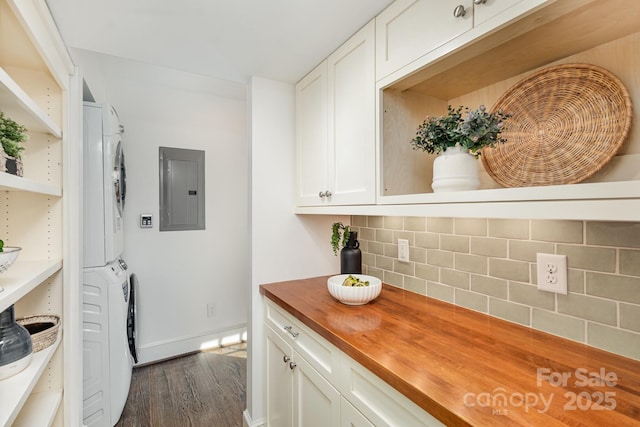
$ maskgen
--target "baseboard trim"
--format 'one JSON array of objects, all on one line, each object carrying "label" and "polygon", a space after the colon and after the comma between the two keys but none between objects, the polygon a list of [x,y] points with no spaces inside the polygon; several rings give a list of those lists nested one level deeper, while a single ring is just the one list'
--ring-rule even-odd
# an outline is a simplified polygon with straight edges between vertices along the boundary
[{"label": "baseboard trim", "polygon": [[243,412],[243,427],[263,427],[264,425],[264,419],[252,420],[251,416],[246,409]]},{"label": "baseboard trim", "polygon": [[247,332],[246,325],[242,325],[236,327],[208,334],[189,337],[181,337],[174,339],[138,346],[137,350],[138,358],[138,362],[135,366],[140,366],[172,358],[178,356],[204,350],[203,345],[209,344],[206,347],[215,347],[245,340]]}]

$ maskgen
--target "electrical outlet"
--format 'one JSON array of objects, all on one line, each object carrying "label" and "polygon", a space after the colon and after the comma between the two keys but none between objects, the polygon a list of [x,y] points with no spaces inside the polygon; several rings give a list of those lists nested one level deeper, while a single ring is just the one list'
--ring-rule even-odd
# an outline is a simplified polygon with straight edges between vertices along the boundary
[{"label": "electrical outlet", "polygon": [[564,255],[560,255],[537,253],[537,273],[538,289],[540,290],[567,295],[567,257]]},{"label": "electrical outlet", "polygon": [[398,239],[398,260],[402,262],[409,262],[409,241],[406,239]]},{"label": "electrical outlet", "polygon": [[207,306],[207,317],[214,317],[216,313],[215,306],[215,304],[213,303],[208,303]]}]

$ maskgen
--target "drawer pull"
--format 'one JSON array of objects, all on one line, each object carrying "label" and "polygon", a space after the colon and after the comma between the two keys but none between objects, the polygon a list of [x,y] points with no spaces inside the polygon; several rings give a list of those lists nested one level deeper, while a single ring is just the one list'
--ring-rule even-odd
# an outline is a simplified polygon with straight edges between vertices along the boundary
[{"label": "drawer pull", "polygon": [[296,362],[290,362],[289,364],[289,368],[292,370],[297,366]]},{"label": "drawer pull", "polygon": [[283,357],[283,361],[285,364],[289,362],[291,359],[288,355],[284,355]]},{"label": "drawer pull", "polygon": [[284,329],[285,330],[292,335],[293,338],[296,338],[299,334],[299,332],[292,331],[292,326],[285,326]]}]

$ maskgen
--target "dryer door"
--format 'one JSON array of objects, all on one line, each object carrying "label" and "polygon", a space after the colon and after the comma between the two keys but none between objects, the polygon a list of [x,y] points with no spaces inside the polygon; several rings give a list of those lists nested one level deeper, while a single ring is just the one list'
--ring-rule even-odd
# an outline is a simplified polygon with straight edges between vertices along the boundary
[{"label": "dryer door", "polygon": [[125,203],[126,191],[126,181],[125,158],[121,143],[119,140],[114,154],[113,173],[113,181],[115,200],[119,217],[122,217]]}]

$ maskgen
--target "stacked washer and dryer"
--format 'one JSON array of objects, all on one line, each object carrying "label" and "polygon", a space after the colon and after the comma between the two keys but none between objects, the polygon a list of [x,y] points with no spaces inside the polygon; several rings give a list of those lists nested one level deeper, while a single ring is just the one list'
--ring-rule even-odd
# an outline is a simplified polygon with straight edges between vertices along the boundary
[{"label": "stacked washer and dryer", "polygon": [[85,102],[83,110],[84,134],[84,212],[83,327],[83,421],[85,426],[100,427],[111,427],[116,424],[122,413],[130,387],[133,365],[137,360],[135,341],[135,305],[137,286],[136,275],[128,273],[126,264],[122,258],[123,244],[123,214],[126,190],[126,180],[122,139],[123,127],[120,123],[116,110],[110,105]]}]

